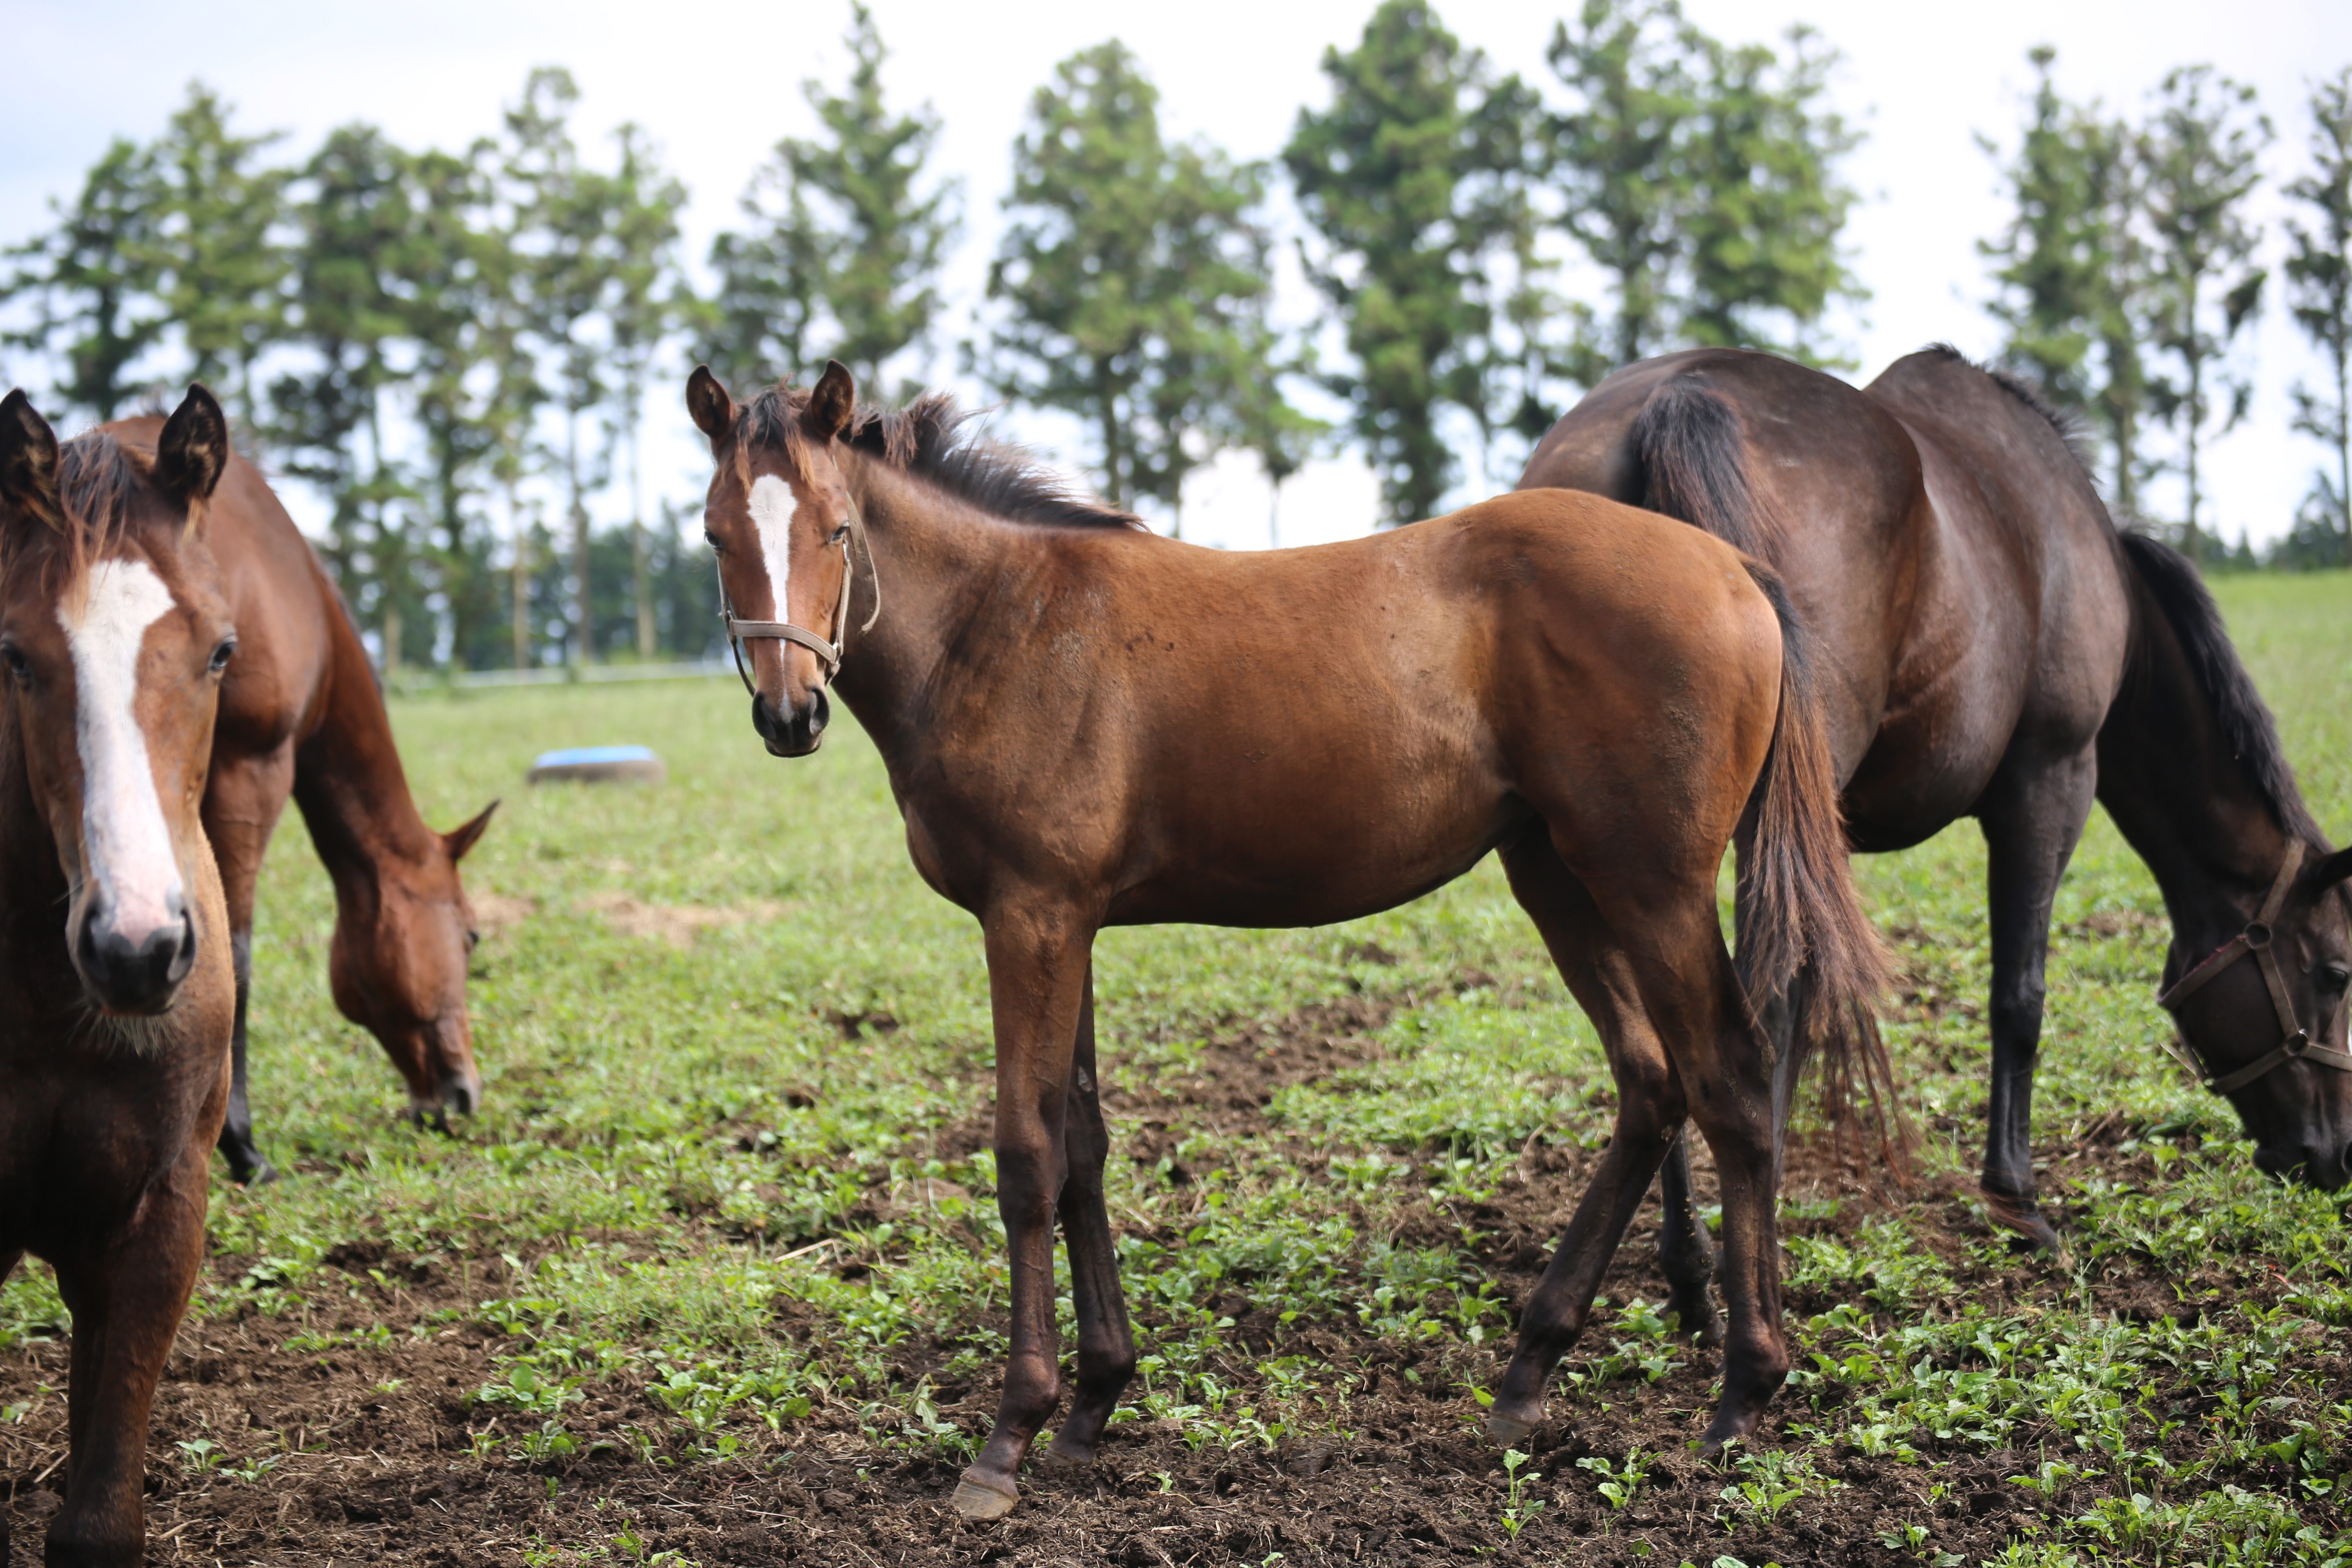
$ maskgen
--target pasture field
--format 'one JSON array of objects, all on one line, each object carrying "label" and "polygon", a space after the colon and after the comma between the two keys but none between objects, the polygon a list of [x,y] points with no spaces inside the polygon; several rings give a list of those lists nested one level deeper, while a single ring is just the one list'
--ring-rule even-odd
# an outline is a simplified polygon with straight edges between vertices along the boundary
[{"label": "pasture field", "polygon": [[[2341,1197],[2273,1187],[2251,1168],[2231,1117],[2162,1052],[2155,985],[2167,932],[2154,885],[2100,816],[2060,894],[2035,1148],[2072,1247],[2063,1262],[2018,1256],[1973,1196],[1986,1063],[1980,844],[1971,825],[1863,871],[1905,974],[1888,1025],[1925,1145],[1908,1193],[1873,1199],[1804,1152],[1784,1202],[1789,1317],[1799,1368],[1757,1440],[1708,1465],[1686,1452],[1713,1403],[1714,1352],[1678,1345],[1658,1315],[1654,1211],[1640,1223],[1526,1453],[1496,1454],[1475,1433],[1513,1321],[1609,1131],[1612,1095],[1599,1049],[1491,865],[1422,902],[1346,928],[1273,933],[1178,928],[1107,932],[1097,949],[1114,1215],[1144,1367],[1097,1465],[1027,1475],[1023,1506],[1003,1524],[961,1524],[945,1499],[993,1408],[1006,1277],[989,1176],[989,1018],[977,927],[915,878],[876,754],[847,723],[814,761],[767,759],[731,679],[404,698],[394,711],[421,802],[446,826],[501,794],[508,804],[466,869],[487,928],[472,994],[488,1104],[448,1138],[408,1128],[381,1050],[332,1011],[324,970],[331,895],[290,815],[268,864],[257,936],[253,1093],[264,1146],[290,1179],[251,1194],[215,1183],[209,1266],[160,1393],[150,1459],[152,1561],[213,1564],[1282,1563],[1502,1562],[1691,1564],[2352,1563],[2352,1287]],[[2225,581],[2222,601],[2325,826],[2352,834],[2352,577]],[[45,1268],[27,1265],[0,1293],[0,1459],[16,1563],[35,1563],[65,1449],[63,1315]],[[526,790],[520,773],[543,747],[643,741],[670,762],[663,787]]]}]

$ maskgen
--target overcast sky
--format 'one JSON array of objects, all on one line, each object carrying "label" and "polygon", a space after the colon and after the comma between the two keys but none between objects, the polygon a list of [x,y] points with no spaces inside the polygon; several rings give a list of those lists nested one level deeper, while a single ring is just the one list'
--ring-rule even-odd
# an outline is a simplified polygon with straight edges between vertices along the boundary
[{"label": "overcast sky", "polygon": [[[688,254],[698,260],[757,163],[779,137],[812,130],[800,83],[842,74],[847,0],[652,6],[597,0],[409,0],[379,7],[270,3],[161,5],[11,0],[9,90],[0,98],[0,242],[31,236],[114,134],[150,139],[196,77],[234,101],[243,128],[287,130],[299,154],[343,121],[372,120],[403,143],[456,148],[490,131],[534,64],[567,65],[584,91],[576,128],[595,156],[609,155],[604,132],[630,118],[650,128],[691,190]],[[2070,5],[1994,0],[1927,8],[1845,0],[1685,0],[1696,22],[1733,42],[1774,36],[1793,21],[1812,24],[1845,55],[1833,98],[1868,136],[1847,167],[1864,199],[1848,229],[1854,268],[1874,296],[1836,328],[1869,377],[1893,358],[1936,339],[1981,355],[1996,343],[1976,241],[1998,232],[2007,215],[1979,132],[2014,142],[2033,44],[2055,45],[2063,91],[2135,113],[2168,68],[2206,61],[2256,86],[2281,134],[2265,162],[2273,179],[2257,205],[2273,271],[2280,251],[2278,184],[2304,169],[2307,81],[2352,62],[2352,6],[2342,0],[2167,0]],[[979,304],[1014,135],[1031,93],[1058,59],[1108,35],[1121,37],[1159,81],[1171,130],[1208,136],[1242,158],[1275,156],[1302,104],[1326,102],[1322,51],[1360,37],[1370,0],[1298,7],[1200,0],[1178,7],[875,0],[896,102],[930,101],[946,123],[940,166],[964,183],[966,230],[950,273],[951,340]],[[2212,447],[2210,493],[2221,528],[2263,540],[2285,530],[2320,451],[2288,431],[2287,384],[2319,373],[2276,299],[2241,350],[2260,387],[2249,424]],[[1445,22],[1502,68],[1547,82],[1542,48],[1565,5],[1441,0]],[[1285,543],[1355,534],[1374,519],[1373,484],[1357,463],[1331,463],[1293,482],[1282,502]],[[1187,496],[1186,535],[1244,548],[1265,542],[1267,492],[1243,459],[1202,475]],[[648,488],[671,496],[698,495],[708,461],[667,388],[653,403]],[[1076,462],[1084,457],[1075,426],[1008,415],[1001,426]],[[1283,304],[1297,319],[1310,305],[1291,278]],[[954,356],[943,345],[934,374],[954,383]],[[1493,487],[1466,473],[1457,500]]]}]

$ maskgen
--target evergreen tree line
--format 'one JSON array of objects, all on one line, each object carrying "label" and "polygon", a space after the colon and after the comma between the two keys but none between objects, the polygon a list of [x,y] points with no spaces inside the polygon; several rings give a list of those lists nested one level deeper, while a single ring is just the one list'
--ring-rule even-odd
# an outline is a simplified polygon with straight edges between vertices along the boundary
[{"label": "evergreen tree line", "polygon": [[2093,437],[2109,503],[2122,515],[2147,520],[2148,483],[2165,472],[2179,478],[2179,513],[2160,519],[2192,554],[2212,562],[2254,563],[2242,537],[2233,550],[2215,536],[2202,462],[2208,444],[2247,418],[2254,385],[2234,347],[2257,313],[2278,293],[2327,370],[2324,384],[2291,388],[2294,426],[2326,450],[2290,532],[2270,552],[2273,563],[2293,567],[2352,564],[2352,67],[2311,87],[2305,171],[2283,187],[2294,205],[2275,286],[2249,206],[2276,132],[2252,89],[2203,66],[2176,69],[2162,79],[2138,119],[2063,99],[2053,83],[2055,52],[2044,47],[2030,54],[2038,77],[2019,144],[2006,152],[1989,142],[2016,209],[2004,233],[1981,245],[1999,290],[1990,308],[2004,328],[2003,361]]},{"label": "evergreen tree line", "polygon": [[[1838,243],[1855,195],[1839,167],[1859,138],[1825,98],[1836,52],[1801,27],[1769,47],[1712,38],[1668,0],[1588,0],[1553,28],[1540,80],[1498,72],[1421,0],[1385,0],[1353,46],[1325,53],[1328,103],[1303,108],[1278,158],[1259,163],[1163,131],[1158,92],[1138,58],[1114,40],[1066,58],[1030,99],[980,310],[954,323],[939,279],[960,238],[963,193],[932,169],[941,122],[887,100],[884,46],[870,13],[853,3],[845,79],[804,84],[816,133],[777,142],[697,270],[686,266],[678,224],[688,196],[642,126],[583,149],[566,72],[534,70],[495,134],[456,153],[402,149],[372,126],[346,125],[299,162],[199,84],[152,143],[116,141],[44,232],[10,252],[8,344],[40,357],[61,414],[113,418],[188,377],[221,391],[250,450],[315,488],[329,508],[321,552],[387,667],[477,668],[710,651],[709,562],[667,504],[649,516],[638,457],[648,391],[703,359],[740,391],[842,358],[871,396],[899,396],[944,347],[995,397],[1074,416],[1104,493],[1181,519],[1186,476],[1223,449],[1253,453],[1275,488],[1317,456],[1352,447],[1379,474],[1388,521],[1433,512],[1471,454],[1485,480],[1614,364],[1685,343],[1750,345],[1841,365],[1824,323],[1834,306],[1865,298]],[[2201,500],[2195,452],[2245,405],[2229,341],[2263,300],[2242,207],[2266,128],[2243,90],[2207,72],[2179,72],[2138,128],[2057,99],[2041,55],[2042,89],[2012,164],[2018,221],[1990,247],[2012,364],[2109,437],[2114,492],[2129,508],[2154,470],[2145,431],[2166,423],[2187,437],[2190,527]],[[2298,426],[2336,442],[2339,469],[2305,513],[2343,537],[2345,83],[2315,98],[2317,173],[2290,188],[2318,215],[2287,267],[2298,322],[2334,322],[2335,395],[2298,389]],[[1298,255],[1324,315],[1286,331],[1269,310],[1277,246]]]}]

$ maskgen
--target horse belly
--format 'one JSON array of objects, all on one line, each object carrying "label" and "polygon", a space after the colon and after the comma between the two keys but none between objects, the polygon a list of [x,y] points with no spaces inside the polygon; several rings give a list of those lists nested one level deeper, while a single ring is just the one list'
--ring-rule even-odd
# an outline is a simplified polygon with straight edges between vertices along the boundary
[{"label": "horse belly", "polygon": [[1112,902],[1110,923],[1192,922],[1248,927],[1307,926],[1358,918],[1404,903],[1465,873],[1503,837],[1515,819],[1504,789],[1472,747],[1447,737],[1392,735],[1386,740],[1303,744],[1294,732],[1289,742],[1242,743],[1154,782],[1158,805],[1139,837],[1144,872]]}]

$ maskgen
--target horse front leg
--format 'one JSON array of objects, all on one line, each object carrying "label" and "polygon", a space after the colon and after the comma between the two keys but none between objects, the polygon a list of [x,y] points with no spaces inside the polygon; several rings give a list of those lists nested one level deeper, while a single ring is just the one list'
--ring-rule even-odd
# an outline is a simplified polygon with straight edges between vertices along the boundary
[{"label": "horse front leg", "polygon": [[206,1148],[199,1143],[146,1200],[137,1225],[128,1237],[99,1250],[58,1260],[58,1283],[73,1321],[68,1396],[69,1467],[65,1500],[48,1530],[45,1560],[50,1568],[135,1568],[144,1557],[143,1479],[153,1395],[202,1261]]},{"label": "horse front leg", "polygon": [[1066,1173],[1057,1209],[1073,1271],[1073,1294],[1078,1337],[1076,1384],[1070,1411],[1046,1451],[1046,1458],[1075,1463],[1090,1461],[1136,1366],[1136,1350],[1118,1272],[1118,1257],[1108,1224],[1104,1178],[1109,1140],[1099,1105],[1092,986],[1089,970],[1077,1031],[1065,1126]]},{"label": "horse front leg", "polygon": [[2031,1105],[2044,1008],[2049,929],[2055,890],[2087,819],[2096,787],[2095,753],[2087,752],[2060,763],[2012,770],[2005,763],[1979,814],[1988,847],[1988,896],[1991,961],[1990,1023],[1991,1062],[1989,1125],[1981,1188],[1993,1220],[2023,1235],[2035,1248],[2053,1253],[2063,1250],[2059,1237],[2038,1207],[2031,1144]]},{"label": "horse front leg", "polygon": [[267,847],[292,785],[293,756],[290,743],[264,756],[217,760],[208,778],[201,816],[220,871],[231,932],[235,990],[230,1092],[218,1143],[235,1182],[250,1186],[272,1182],[278,1174],[257,1148],[247,1094],[247,1016],[252,977],[251,942],[257,879]]},{"label": "horse front leg", "polygon": [[1066,905],[1032,905],[992,910],[985,924],[996,1049],[994,1143],[999,1208],[1007,1234],[1011,1282],[1010,1350],[995,1426],[978,1456],[962,1474],[952,1502],[963,1517],[986,1521],[1008,1513],[1018,1502],[1017,1473],[1039,1429],[1051,1415],[1059,1399],[1058,1342],[1055,1315],[1054,1228],[1066,1173],[1066,1125],[1076,1040],[1087,992],[1093,925]]}]

